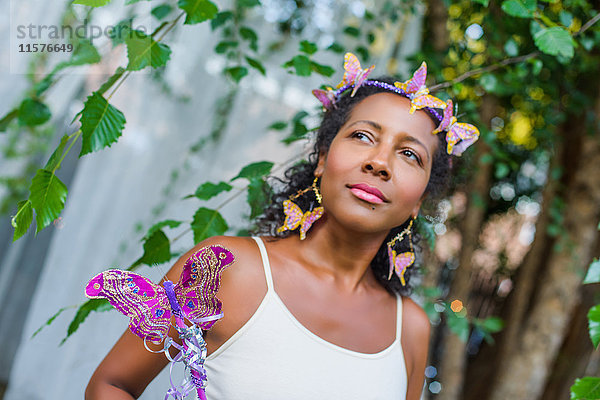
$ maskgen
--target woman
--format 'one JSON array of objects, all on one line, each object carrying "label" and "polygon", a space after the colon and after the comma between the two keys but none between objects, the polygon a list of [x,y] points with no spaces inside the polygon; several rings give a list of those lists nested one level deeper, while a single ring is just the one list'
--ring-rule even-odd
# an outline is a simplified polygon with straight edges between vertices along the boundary
[{"label": "woman", "polygon": [[[204,334],[207,346],[208,399],[419,399],[422,390],[427,356],[430,325],[425,312],[406,295],[410,288],[401,284],[405,274],[389,274],[388,247],[395,252],[410,246],[407,235],[391,240],[412,225],[425,198],[439,193],[444,185],[449,167],[443,135],[431,135],[440,121],[429,108],[410,113],[415,101],[393,91],[390,80],[365,81],[353,95],[340,91],[323,103],[329,106],[319,130],[314,152],[308,162],[287,171],[283,186],[257,225],[263,238],[215,237],[201,242],[178,260],[166,276],[176,282],[186,260],[201,248],[218,244],[227,248],[236,256],[236,262],[223,272],[218,296],[225,316]],[[168,362],[163,355],[148,352],[139,338],[127,331],[119,340],[92,376],[86,392],[87,399],[135,399]],[[321,197],[324,214],[310,228],[304,240],[286,228],[282,203],[287,198],[304,211],[314,210]],[[365,83],[382,81],[386,86]]]}]

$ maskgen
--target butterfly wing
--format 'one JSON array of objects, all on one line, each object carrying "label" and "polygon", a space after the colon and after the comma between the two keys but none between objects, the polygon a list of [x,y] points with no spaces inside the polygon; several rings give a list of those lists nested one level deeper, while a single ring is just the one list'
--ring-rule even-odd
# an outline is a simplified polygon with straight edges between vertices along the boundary
[{"label": "butterfly wing", "polygon": [[168,333],[171,315],[171,310],[163,287],[155,284],[146,278],[128,271],[116,270],[108,270],[97,275],[89,281],[85,289],[86,296],[91,299],[105,298],[120,312],[130,318],[130,330],[142,339],[146,338],[156,343],[161,341]]},{"label": "butterfly wing", "polygon": [[286,230],[293,230],[297,228],[300,224],[303,216],[303,213],[299,206],[290,200],[285,200],[283,203],[283,207],[285,218],[283,225],[277,229],[277,232],[282,232]]},{"label": "butterfly wing", "polygon": [[303,215],[300,230],[300,240],[304,240],[306,236],[306,232],[309,230],[313,223],[317,220],[323,215],[324,211],[324,207],[316,207],[313,211],[308,211]]},{"label": "butterfly wing", "polygon": [[[189,320],[193,321],[202,318],[221,314],[222,303],[216,296],[220,286],[222,271],[235,261],[234,255],[225,247],[218,245],[203,247],[195,253],[185,262],[180,279],[174,290],[182,310]],[[209,329],[217,320],[198,323],[202,329]]]},{"label": "butterfly wing", "polygon": [[400,279],[402,286],[406,285],[404,277],[407,268],[413,264],[415,260],[415,254],[412,252],[406,252],[395,255],[394,266],[395,272]]},{"label": "butterfly wing", "polygon": [[451,99],[446,102],[446,106],[443,112],[443,118],[439,125],[432,133],[432,134],[436,134],[443,131],[447,130],[450,125],[451,120],[453,115],[453,104]]},{"label": "butterfly wing", "polygon": [[[447,150],[449,154],[453,154],[459,156],[472,144],[477,141],[480,133],[476,127],[467,123],[455,123],[453,127],[447,136],[447,141],[448,146]],[[449,134],[451,138],[448,138]]]},{"label": "butterfly wing", "polygon": [[334,100],[334,96],[332,91],[329,91],[320,89],[316,89],[312,91],[313,95],[323,104],[324,108],[328,110],[332,108],[334,103],[333,100]]},{"label": "butterfly wing", "polygon": [[425,62],[423,62],[420,67],[416,70],[411,79],[405,82],[406,86],[407,93],[415,93],[419,91],[421,87],[425,85],[427,72],[427,66]]},{"label": "butterfly wing", "polygon": [[375,65],[373,65],[367,69],[359,71],[359,75],[355,78],[354,82],[354,86],[351,95],[351,97],[353,97],[358,89],[359,89],[367,78],[370,72],[374,69]]},{"label": "butterfly wing", "polygon": [[358,59],[354,54],[350,53],[346,53],[344,59],[344,70],[345,70],[342,81],[337,86],[338,89],[351,83],[353,83],[361,71],[361,67],[360,63]]},{"label": "butterfly wing", "polygon": [[432,108],[437,108],[446,109],[446,103],[438,98],[428,94],[424,94],[426,95],[419,96],[411,100],[411,108],[409,111],[410,114],[414,113],[414,111],[427,107]]}]

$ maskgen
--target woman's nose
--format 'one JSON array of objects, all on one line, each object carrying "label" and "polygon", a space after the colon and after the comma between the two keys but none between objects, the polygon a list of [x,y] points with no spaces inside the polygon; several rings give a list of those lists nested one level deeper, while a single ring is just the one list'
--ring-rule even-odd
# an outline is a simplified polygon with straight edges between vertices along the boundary
[{"label": "woman's nose", "polygon": [[371,173],[385,180],[389,180],[391,177],[391,172],[388,163],[381,152],[374,154],[362,163],[362,168],[363,172]]}]

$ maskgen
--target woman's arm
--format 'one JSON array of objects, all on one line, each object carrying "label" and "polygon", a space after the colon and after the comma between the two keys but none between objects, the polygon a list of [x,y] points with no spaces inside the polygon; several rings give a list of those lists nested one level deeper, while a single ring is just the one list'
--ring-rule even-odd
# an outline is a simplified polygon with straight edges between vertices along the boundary
[{"label": "woman's arm", "polygon": [[430,323],[427,315],[422,308],[409,298],[403,298],[403,314],[401,344],[404,352],[408,379],[407,395],[406,400],[419,400],[423,389],[424,377],[424,373],[427,363],[430,329]]},{"label": "woman's arm", "polygon": [[[142,339],[127,330],[121,337],[100,364],[92,376],[86,389],[85,396],[86,400],[102,400],[106,399],[115,400],[125,399],[129,400],[139,397],[148,385],[169,362],[163,353],[154,354],[145,349]],[[222,272],[221,285],[218,296],[223,304],[223,310],[227,317],[220,321],[205,335],[210,353],[215,341],[221,342],[228,337],[245,322],[236,320],[245,317],[238,306],[241,302],[240,295],[246,295],[246,304],[249,297],[253,297],[249,291],[256,292],[257,288],[252,288],[252,280],[248,280],[248,265],[253,266],[251,261],[242,268],[236,262]],[[175,263],[166,276],[173,282],[177,282],[187,259],[203,247],[220,244],[230,249],[234,254],[237,260],[241,258],[255,260],[255,255],[248,257],[248,251],[256,251],[252,246],[251,239],[222,237],[214,237],[201,242],[185,254]],[[173,338],[178,338],[178,332],[172,328],[168,334]],[[148,343],[150,348],[158,350],[158,346]],[[256,297],[260,301],[260,287]]]}]

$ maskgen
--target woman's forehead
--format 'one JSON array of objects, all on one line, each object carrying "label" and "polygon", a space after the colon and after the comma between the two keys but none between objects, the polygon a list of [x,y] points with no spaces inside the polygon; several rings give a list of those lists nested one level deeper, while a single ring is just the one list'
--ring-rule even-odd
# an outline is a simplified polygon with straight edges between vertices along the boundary
[{"label": "woman's forehead", "polygon": [[413,135],[417,135],[435,139],[431,142],[437,144],[437,139],[430,134],[436,127],[434,123],[425,111],[418,110],[412,114],[409,113],[410,105],[410,100],[399,95],[391,93],[378,93],[367,97],[355,105],[350,114],[348,119],[344,125],[347,126],[354,124],[358,121],[371,121],[381,126],[384,130],[394,132],[405,132]]}]

